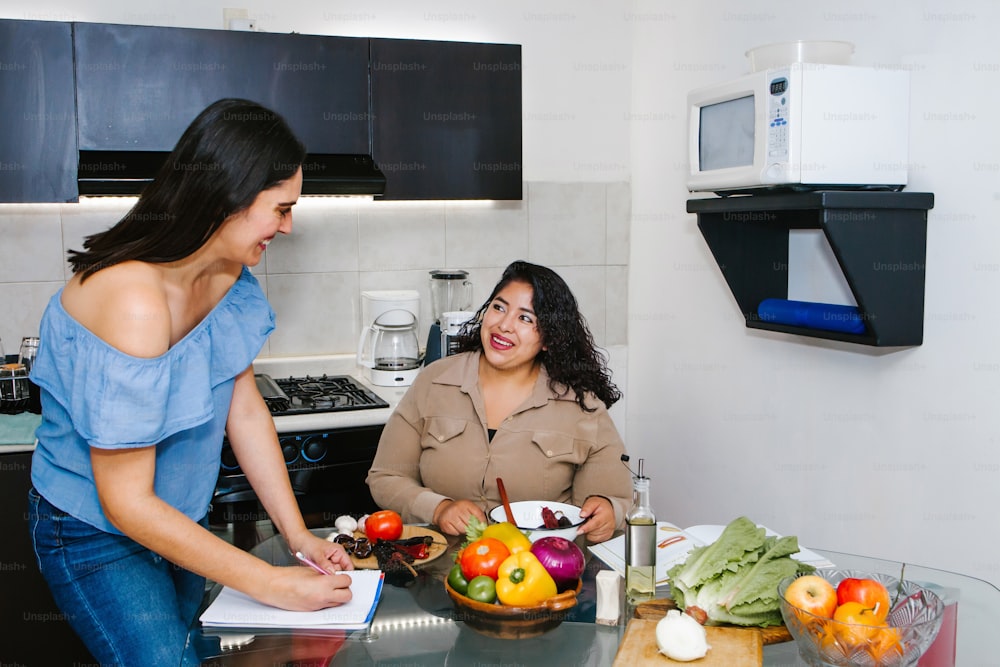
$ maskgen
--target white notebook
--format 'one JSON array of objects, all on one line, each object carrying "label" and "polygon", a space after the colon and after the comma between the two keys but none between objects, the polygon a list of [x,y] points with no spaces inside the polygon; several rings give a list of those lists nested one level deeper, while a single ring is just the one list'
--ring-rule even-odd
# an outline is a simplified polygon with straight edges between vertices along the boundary
[{"label": "white notebook", "polygon": [[[667,571],[676,564],[684,561],[692,548],[712,543],[720,536],[725,526],[719,525],[699,525],[683,529],[671,523],[659,521],[657,525],[656,540],[657,544],[656,559],[656,585],[668,584]],[[621,535],[613,539],[587,547],[590,551],[607,565],[624,577],[625,573],[625,536]],[[829,568],[835,566],[829,560],[801,546],[799,550],[792,558],[819,568]],[[779,535],[773,531],[765,527],[766,535]]]},{"label": "white notebook", "polygon": [[216,598],[200,617],[202,626],[228,628],[266,628],[357,629],[363,629],[371,622],[382,591],[384,576],[381,570],[355,570],[340,573],[352,577],[352,598],[347,604],[311,612],[290,611],[267,605],[229,587],[224,587]]}]

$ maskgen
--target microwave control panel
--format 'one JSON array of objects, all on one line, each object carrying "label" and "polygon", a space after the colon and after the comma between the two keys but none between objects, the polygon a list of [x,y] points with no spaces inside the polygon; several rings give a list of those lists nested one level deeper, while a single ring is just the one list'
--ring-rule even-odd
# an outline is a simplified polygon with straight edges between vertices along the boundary
[{"label": "microwave control panel", "polygon": [[769,166],[778,163],[787,163],[789,154],[788,136],[789,137],[787,116],[788,112],[788,95],[789,79],[787,75],[781,74],[771,79],[769,83],[769,92],[767,104],[767,111],[768,125],[766,146],[768,151],[766,162]]}]

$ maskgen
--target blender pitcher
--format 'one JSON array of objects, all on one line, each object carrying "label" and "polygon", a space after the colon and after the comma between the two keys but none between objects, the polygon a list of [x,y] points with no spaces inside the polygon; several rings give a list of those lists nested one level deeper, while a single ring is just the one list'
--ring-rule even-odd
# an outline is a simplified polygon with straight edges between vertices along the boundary
[{"label": "blender pitcher", "polygon": [[429,329],[424,361],[425,365],[442,357],[441,338],[444,312],[468,311],[472,303],[472,284],[468,279],[468,272],[464,270],[450,269],[430,271],[430,289],[433,321]]}]

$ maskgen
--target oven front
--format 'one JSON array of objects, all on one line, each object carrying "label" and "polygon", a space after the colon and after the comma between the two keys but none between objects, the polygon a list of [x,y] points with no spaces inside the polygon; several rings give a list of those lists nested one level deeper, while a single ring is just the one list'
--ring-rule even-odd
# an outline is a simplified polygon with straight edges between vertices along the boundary
[{"label": "oven front", "polygon": [[[279,434],[279,443],[286,460],[286,465],[293,490],[308,527],[332,526],[338,516],[346,514],[357,517],[378,510],[371,496],[365,480],[372,463],[383,427],[379,425],[309,432]],[[213,525],[264,520],[268,518],[227,442],[222,449],[222,465],[213,500],[210,521]]]}]

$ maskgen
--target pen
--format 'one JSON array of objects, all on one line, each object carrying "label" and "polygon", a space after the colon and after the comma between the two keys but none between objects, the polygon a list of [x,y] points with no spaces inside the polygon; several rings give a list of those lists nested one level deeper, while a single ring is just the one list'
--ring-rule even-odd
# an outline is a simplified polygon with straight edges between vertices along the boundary
[{"label": "pen", "polygon": [[300,552],[296,552],[295,557],[302,563],[311,567],[318,572],[325,575],[329,573],[309,558]]}]

